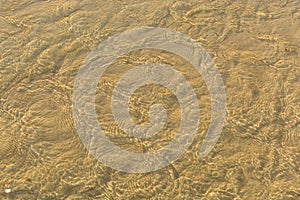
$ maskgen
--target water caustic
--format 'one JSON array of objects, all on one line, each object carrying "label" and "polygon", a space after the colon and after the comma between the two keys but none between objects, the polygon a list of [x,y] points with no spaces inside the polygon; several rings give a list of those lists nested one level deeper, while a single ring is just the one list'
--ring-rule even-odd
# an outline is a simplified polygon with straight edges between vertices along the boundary
[{"label": "water caustic", "polygon": [[[0,167],[0,199],[263,199],[300,199],[300,153],[299,149],[300,129],[300,54],[300,4],[298,0],[276,1],[182,1],[75,1],[0,1],[0,8]],[[135,49],[133,43],[126,43],[126,48],[134,48],[111,61],[97,82],[93,101],[84,102],[83,106],[74,111],[74,92],[76,76],[88,55],[102,42],[120,33],[138,29],[142,27],[157,27],[184,34],[203,47],[210,56],[220,74],[226,90],[226,115],[220,137],[207,156],[199,158],[199,150],[207,135],[214,111],[212,107],[222,101],[214,100],[206,80],[189,61],[176,53],[160,49]],[[78,122],[93,131],[97,129],[89,120],[81,119],[76,113],[86,114],[87,119],[92,116],[84,109],[90,107],[95,109],[97,123],[111,144],[127,152],[143,156],[159,151],[173,142],[179,130],[183,112],[180,105],[181,82],[175,86],[177,93],[166,86],[149,82],[134,90],[132,94],[124,94],[127,88],[119,90],[115,88],[124,75],[140,66],[146,66],[154,64],[178,71],[193,89],[199,108],[199,117],[195,135],[188,149],[178,144],[178,151],[182,148],[185,152],[175,160],[171,159],[173,149],[164,157],[155,157],[151,160],[144,160],[144,167],[138,168],[132,160],[127,160],[125,168],[132,172],[118,170],[97,158],[118,159],[109,148],[94,153],[101,143],[96,132],[83,138],[79,134]],[[135,137],[125,129],[129,118],[139,127],[146,127],[157,119],[156,112],[164,111],[166,116],[159,130],[147,137]],[[117,103],[122,95],[128,100],[128,110],[122,113],[120,121],[114,114],[113,101]],[[134,36],[131,41],[144,41],[145,45],[154,42],[140,34]],[[194,109],[189,109],[185,116],[192,122],[195,118]],[[79,101],[91,94],[84,87]],[[164,167],[151,170],[153,166],[159,166],[160,161],[168,164]],[[110,52],[116,47],[107,45],[102,52]],[[136,71],[136,82],[142,78],[144,74]],[[196,52],[184,52],[197,60]],[[152,113],[153,105],[159,105],[159,110]],[[95,59],[112,56],[100,54]],[[138,169],[146,169],[146,173],[139,172]],[[162,39],[170,39],[167,33]],[[83,139],[88,139],[89,143],[85,144]],[[189,134],[184,131],[183,138]],[[149,68],[149,73],[156,72]]]}]

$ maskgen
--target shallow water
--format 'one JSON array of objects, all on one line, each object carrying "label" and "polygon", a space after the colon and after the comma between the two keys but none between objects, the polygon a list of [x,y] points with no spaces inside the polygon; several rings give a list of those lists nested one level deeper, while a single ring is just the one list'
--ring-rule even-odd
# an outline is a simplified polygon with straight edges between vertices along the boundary
[{"label": "shallow water", "polygon": [[[52,1],[23,0],[19,1],[0,1],[0,143],[0,199],[263,199],[300,199],[300,153],[299,149],[300,131],[300,4],[299,0],[274,1],[269,0],[263,1],[232,0],[222,1],[205,0],[201,1],[143,1],[139,0],[121,1],[96,1],[86,0]],[[135,66],[147,63],[160,63],[168,65],[181,72],[191,84],[198,98],[200,109],[200,122],[195,140],[184,155],[167,167],[149,173],[128,173],[119,171],[106,166],[93,157],[84,146],[77,133],[72,112],[72,100],[74,79],[84,59],[100,42],[112,35],[143,26],[160,27],[184,33],[202,45],[213,59],[223,79],[227,96],[226,118],[221,136],[209,155],[200,159],[197,154],[209,126],[211,103],[209,92],[205,83],[192,66],[179,56],[165,51],[150,49],[133,51],[118,58],[109,67],[99,81],[96,96],[96,108],[99,124],[113,143],[128,151],[139,152],[150,152],[158,150],[170,142],[178,129],[180,118],[179,104],[175,96],[166,88],[152,84],[141,87],[134,93],[129,102],[130,113],[134,121],[141,124],[149,122],[148,108],[154,103],[161,103],[167,111],[168,116],[165,127],[155,137],[147,139],[132,138],[120,130],[112,116],[110,100],[114,86],[126,71]]]}]

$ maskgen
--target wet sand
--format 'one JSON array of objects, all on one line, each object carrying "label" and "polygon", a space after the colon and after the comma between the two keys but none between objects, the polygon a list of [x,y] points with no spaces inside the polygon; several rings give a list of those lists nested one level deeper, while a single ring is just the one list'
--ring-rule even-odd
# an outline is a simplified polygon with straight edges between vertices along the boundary
[{"label": "wet sand", "polygon": [[[271,1],[230,0],[226,1],[145,1],[137,0],[123,1],[59,0],[53,1],[21,0],[21,1],[0,1],[0,161],[0,199],[237,199],[280,199],[285,200],[300,199],[300,152],[299,147],[300,131],[300,4],[299,0]],[[110,99],[114,86],[125,72],[132,67],[150,62],[168,64],[182,73],[193,87],[198,98],[201,111],[200,123],[196,138],[186,153],[168,167],[153,172],[133,174],[117,171],[102,164],[87,151],[77,134],[72,115],[72,89],[78,69],[89,52],[102,41],[114,34],[144,26],[160,27],[184,33],[202,45],[213,59],[223,79],[227,95],[227,113],[223,130],[218,142],[206,158],[199,159],[197,155],[210,121],[210,111],[211,105],[209,93],[203,79],[195,73],[195,69],[181,57],[168,52],[150,49],[131,52],[120,57],[108,68],[99,82],[96,97],[96,108],[100,125],[112,142],[124,149],[135,152],[155,151],[168,143],[175,134],[180,118],[178,101],[168,89],[154,85],[149,85],[139,88],[131,98],[130,107],[132,118],[138,123],[149,123],[148,108],[154,102],[163,104],[168,113],[167,125],[152,139],[138,139],[130,137],[119,129],[114,120],[111,111]]]}]

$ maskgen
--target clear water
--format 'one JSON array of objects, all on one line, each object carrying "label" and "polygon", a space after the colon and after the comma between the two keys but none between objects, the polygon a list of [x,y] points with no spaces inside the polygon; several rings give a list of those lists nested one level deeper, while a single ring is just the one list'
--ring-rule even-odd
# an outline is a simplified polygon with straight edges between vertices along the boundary
[{"label": "clear water", "polygon": [[[227,0],[217,1],[209,0],[193,1],[149,1],[135,0],[125,1],[117,0],[111,1],[73,0],[41,1],[35,0],[5,1],[1,0],[0,5],[0,168],[0,199],[237,199],[300,199],[300,152],[299,147],[300,131],[300,4],[299,0],[273,1]],[[201,76],[197,75],[194,68],[182,58],[169,52],[151,49],[133,51],[118,58],[109,67],[99,81],[96,96],[96,108],[99,124],[113,143],[128,151],[137,152],[150,152],[158,150],[170,142],[179,126],[180,116],[179,104],[175,96],[167,89],[154,84],[146,85],[138,89],[130,98],[130,114],[136,123],[149,123],[148,108],[154,103],[161,103],[167,111],[168,115],[166,126],[154,138],[140,139],[130,137],[119,129],[111,113],[110,99],[114,86],[122,75],[134,66],[152,62],[167,64],[181,72],[193,87],[199,102],[201,116],[196,138],[184,155],[167,167],[149,173],[128,173],[119,171],[106,166],[93,157],[84,146],[77,133],[72,113],[72,99],[74,79],[81,64],[90,51],[109,36],[143,26],[160,27],[184,33],[202,45],[213,59],[223,79],[227,95],[226,117],[221,136],[209,155],[203,158],[198,158],[198,152],[210,122],[211,104],[209,92]]]}]

